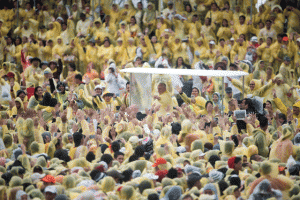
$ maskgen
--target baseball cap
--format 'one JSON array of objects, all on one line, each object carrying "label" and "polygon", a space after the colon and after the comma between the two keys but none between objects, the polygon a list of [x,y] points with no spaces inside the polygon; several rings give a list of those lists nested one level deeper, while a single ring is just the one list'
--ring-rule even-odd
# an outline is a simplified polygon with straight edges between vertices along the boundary
[{"label": "baseball cap", "polygon": [[226,93],[229,94],[227,93],[232,93],[232,88],[231,87],[227,87],[225,90]]},{"label": "baseball cap", "polygon": [[215,42],[213,40],[208,43],[214,45],[215,45]]},{"label": "baseball cap", "polygon": [[284,36],[282,40],[285,41],[289,41],[289,38],[285,36],[285,38]]},{"label": "baseball cap", "polygon": [[250,41],[253,42],[258,42],[258,38],[255,36],[253,36]]},{"label": "baseball cap", "polygon": [[53,194],[56,194],[57,192],[57,190],[55,186],[48,186],[46,187],[44,192],[46,193],[49,192]]},{"label": "baseball cap", "polygon": [[156,180],[160,177],[151,173],[147,173],[142,176],[145,177],[151,180]]},{"label": "baseball cap", "polygon": [[155,160],[157,161],[152,165],[152,167],[156,167],[161,164],[165,164],[168,162],[163,158],[159,158]]},{"label": "baseball cap", "polygon": [[300,42],[300,38],[299,39],[298,37],[297,42]]},{"label": "baseball cap", "polygon": [[102,89],[104,88],[100,85],[96,85],[98,86],[95,86],[94,90],[98,89]]},{"label": "baseball cap", "polygon": [[9,72],[6,76],[9,78],[14,78],[15,76],[13,72]]}]

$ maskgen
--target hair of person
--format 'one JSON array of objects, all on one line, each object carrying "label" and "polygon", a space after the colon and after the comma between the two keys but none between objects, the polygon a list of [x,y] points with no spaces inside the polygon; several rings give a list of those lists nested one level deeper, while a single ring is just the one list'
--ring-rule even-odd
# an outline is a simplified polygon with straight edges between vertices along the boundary
[{"label": "hair of person", "polygon": [[73,139],[75,144],[75,148],[76,147],[80,146],[81,142],[81,141],[83,137],[82,133],[78,132],[75,132],[73,135]]},{"label": "hair of person", "polygon": [[222,180],[218,182],[219,189],[220,191],[220,195],[223,196],[223,193],[229,186],[227,182],[223,180]]},{"label": "hair of person", "polygon": [[[110,128],[109,134],[110,135],[108,135],[110,139],[114,139],[113,138],[111,134],[111,132],[113,128],[111,130]],[[117,137],[117,132],[116,135]]]},{"label": "hair of person", "polygon": [[189,194],[185,194],[187,195],[183,196],[182,200],[191,199],[193,200],[193,197]]},{"label": "hair of person", "polygon": [[113,157],[109,154],[103,154],[100,161],[103,161],[107,163],[108,166],[113,160]]},{"label": "hair of person", "polygon": [[56,150],[58,146],[61,145],[61,140],[59,139],[57,139],[57,143],[55,144]]},{"label": "hair of person", "polygon": [[39,88],[43,89],[42,88],[41,86],[37,86],[36,88],[35,86],[34,95],[35,99],[38,100],[38,95],[36,94]]},{"label": "hair of person", "polygon": [[264,116],[260,116],[258,119],[260,123],[260,128],[264,128],[264,127],[268,126],[268,119]]},{"label": "hair of person", "polygon": [[114,153],[114,159],[117,159],[118,156],[124,156],[124,153],[118,151]]},{"label": "hair of person", "polygon": [[139,157],[143,157],[145,152],[145,150],[143,146],[137,146],[134,151],[134,154]]},{"label": "hair of person", "polygon": [[120,149],[120,145],[118,141],[114,141],[113,143],[112,141],[111,148],[113,152],[118,152]]},{"label": "hair of person", "polygon": [[80,74],[76,74],[75,77],[75,79],[77,79],[81,81],[82,81],[82,75]]},{"label": "hair of person", "polygon": [[25,94],[26,95],[25,91],[21,90],[18,90],[17,92],[17,96],[18,98],[21,94]]},{"label": "hair of person", "polygon": [[226,70],[226,66],[227,67],[225,63],[223,62],[219,62],[215,64],[214,69],[217,70],[219,68],[223,69],[221,70]]},{"label": "hair of person", "polygon": [[85,19],[86,15],[84,13],[80,13],[80,18],[84,17]]},{"label": "hair of person", "polygon": [[122,172],[122,174],[124,177],[122,180],[122,182],[126,182],[130,181],[131,177],[132,179],[133,170],[129,168],[129,169],[126,170]]},{"label": "hair of person", "polygon": [[109,38],[105,38],[103,42],[103,45],[106,41],[109,42],[110,45],[111,43]]},{"label": "hair of person", "polygon": [[242,14],[239,18],[239,19],[242,18],[245,20],[247,18],[243,15]]},{"label": "hair of person", "polygon": [[238,67],[235,63],[231,63],[229,66],[229,67],[233,67],[235,69],[239,68]]},{"label": "hair of person", "polygon": [[279,119],[283,119],[285,121],[283,123],[285,124],[287,122],[287,118],[285,114],[281,113],[278,114]]},{"label": "hair of person", "polygon": [[200,181],[198,180],[194,180],[190,181],[192,180],[187,180],[188,189],[189,188],[193,188],[197,181]]},{"label": "hair of person", "polygon": [[272,21],[270,20],[266,20],[266,24],[268,22],[272,23]]},{"label": "hair of person", "polygon": [[70,63],[69,66],[70,67],[73,69],[74,72],[76,69],[76,65],[74,63]]},{"label": "hair of person", "polygon": [[268,37],[266,38],[271,40],[271,42],[273,42],[273,38],[272,37]]},{"label": "hair of person", "polygon": [[135,20],[135,25],[136,23],[136,17],[134,16],[130,16],[132,17],[130,18]]},{"label": "hair of person", "polygon": [[255,160],[255,157],[259,155],[257,154],[255,154],[250,157],[250,162],[253,160]]},{"label": "hair of person", "polygon": [[86,160],[89,162],[93,162],[91,161],[95,160],[95,154],[91,151],[86,155]]},{"label": "hair of person", "polygon": [[150,194],[149,193],[147,200],[159,200],[159,198],[158,194],[154,193]]},{"label": "hair of person", "polygon": [[241,157],[236,157],[234,161],[234,164],[236,164],[242,160]]},{"label": "hair of person", "polygon": [[211,101],[207,101],[205,105],[205,107],[206,109],[209,103],[213,105],[213,102]]}]

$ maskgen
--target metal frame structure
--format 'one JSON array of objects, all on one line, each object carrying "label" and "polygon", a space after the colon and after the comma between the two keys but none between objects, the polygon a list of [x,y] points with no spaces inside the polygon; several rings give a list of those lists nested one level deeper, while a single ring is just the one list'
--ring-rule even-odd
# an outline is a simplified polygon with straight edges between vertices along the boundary
[{"label": "metal frame structure", "polygon": [[[179,69],[159,68],[129,68],[121,70],[121,72],[126,73],[130,73],[130,82],[132,82],[132,74],[149,74],[152,80],[152,74],[158,74],[177,75],[198,76],[218,77],[222,77],[222,85],[224,86],[224,77],[228,77],[241,76],[243,77],[243,97],[244,95],[244,80],[245,82],[244,76],[249,75],[249,73],[242,71],[238,71],[218,70],[206,70],[186,69]],[[224,88],[223,86],[222,89],[222,96],[224,97]],[[222,112],[224,103],[223,100],[224,98],[222,98]],[[131,103],[131,97],[130,95],[130,105]]]}]

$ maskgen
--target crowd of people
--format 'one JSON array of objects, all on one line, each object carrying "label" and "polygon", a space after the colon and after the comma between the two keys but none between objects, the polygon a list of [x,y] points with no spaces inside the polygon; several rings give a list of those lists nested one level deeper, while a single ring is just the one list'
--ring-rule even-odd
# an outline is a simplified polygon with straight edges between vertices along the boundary
[{"label": "crowd of people", "polygon": [[[281,0],[268,0],[256,9],[257,1],[227,0],[166,0],[142,2],[102,0],[53,0],[43,1],[8,0],[1,1],[0,10],[0,200],[65,200],[69,199],[86,200],[132,200],[136,199],[155,200],[193,200],[300,199],[300,42],[300,12],[297,1]],[[189,76],[159,74],[153,75],[150,83],[141,77],[121,72],[126,68],[153,68],[243,71],[247,76],[221,77]],[[148,103],[146,110],[140,109]]]}]

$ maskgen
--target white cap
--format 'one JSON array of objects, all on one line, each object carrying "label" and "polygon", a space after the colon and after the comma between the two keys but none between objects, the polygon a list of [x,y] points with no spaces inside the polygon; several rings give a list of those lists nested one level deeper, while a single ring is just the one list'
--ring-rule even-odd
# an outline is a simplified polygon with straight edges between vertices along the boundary
[{"label": "white cap", "polygon": [[254,36],[249,40],[252,42],[258,42],[258,38],[255,36]]},{"label": "white cap", "polygon": [[35,173],[31,175],[32,182],[35,183],[39,181],[41,179],[45,177],[45,174],[43,174]]},{"label": "white cap", "polygon": [[151,173],[147,173],[142,176],[145,177],[151,180],[156,180],[160,177]]},{"label": "white cap", "polygon": [[55,186],[47,186],[44,191],[45,193],[48,192],[53,193],[51,194],[56,194],[57,192],[57,190]]},{"label": "white cap", "polygon": [[95,86],[94,90],[99,89],[103,89],[103,86],[99,85],[98,85],[96,86]]},{"label": "white cap", "polygon": [[298,37],[297,42],[300,42],[300,38],[299,39]]},{"label": "white cap", "polygon": [[64,22],[64,19],[62,17],[58,17],[57,20],[62,20],[60,21]]},{"label": "white cap", "polygon": [[215,43],[212,39],[209,43],[210,44],[215,45]]},{"label": "white cap", "polygon": [[119,150],[119,152],[124,153],[125,153],[126,149],[127,148],[123,147]]},{"label": "white cap", "polygon": [[200,150],[199,155],[200,156],[205,156],[206,154],[201,151],[203,150]]},{"label": "white cap", "polygon": [[182,153],[186,152],[186,148],[182,146],[180,146],[176,148],[176,152],[181,153]]},{"label": "white cap", "polygon": [[230,41],[234,41],[234,40],[233,36],[231,39],[230,37]]},{"label": "white cap", "polygon": [[300,76],[298,79],[298,82],[300,82]]}]

